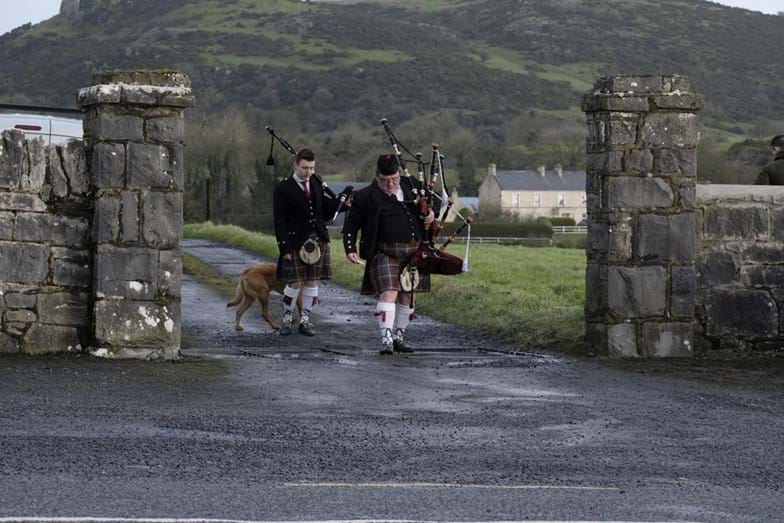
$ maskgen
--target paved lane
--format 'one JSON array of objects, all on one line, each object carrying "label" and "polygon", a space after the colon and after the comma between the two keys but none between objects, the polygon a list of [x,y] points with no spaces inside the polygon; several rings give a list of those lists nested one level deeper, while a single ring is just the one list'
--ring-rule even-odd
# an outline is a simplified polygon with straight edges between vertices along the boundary
[{"label": "paved lane", "polygon": [[[381,357],[364,349],[351,324],[373,308],[355,297],[345,306],[357,308],[357,317],[335,322],[316,340],[277,337],[249,310],[245,333],[234,333],[226,298],[186,278],[183,286],[184,332],[189,359],[174,363],[109,362],[85,358],[0,358],[0,517],[196,518],[294,521],[378,519],[430,521],[585,520],[620,521],[781,521],[784,510],[781,435],[784,428],[782,393],[715,385],[607,369],[598,363],[533,352],[518,356],[477,350],[497,347],[493,341],[465,330],[455,339],[434,339],[433,345],[450,343],[461,350],[422,353],[411,357]],[[330,294],[317,318],[319,325],[339,307]],[[250,261],[245,253],[223,251],[239,270]]]}]

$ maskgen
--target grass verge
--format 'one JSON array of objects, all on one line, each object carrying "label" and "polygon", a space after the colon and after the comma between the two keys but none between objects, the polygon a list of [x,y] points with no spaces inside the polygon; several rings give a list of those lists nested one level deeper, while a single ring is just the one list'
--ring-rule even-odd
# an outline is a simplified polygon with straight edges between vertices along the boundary
[{"label": "grass verge", "polygon": [[200,283],[205,284],[213,288],[226,295],[233,296],[236,289],[237,283],[236,278],[232,278],[221,274],[218,270],[198,258],[187,253],[183,253],[182,259],[183,265],[183,272],[191,276]]},{"label": "grass verge", "polygon": [[[528,347],[546,347],[574,353],[582,350],[585,255],[583,251],[557,248],[533,248],[514,246],[477,245],[470,249],[471,272],[455,276],[433,276],[433,292],[417,295],[417,309],[424,314],[450,323],[479,328],[496,337]],[[236,226],[201,223],[185,225],[184,232],[186,237],[218,240],[263,256],[276,258],[278,254],[274,236],[248,231]],[[341,241],[332,241],[333,281],[345,287],[358,290],[361,282],[363,267],[350,264],[346,259]],[[452,253],[463,256],[463,246],[452,246]],[[208,269],[201,267],[201,271],[207,278],[211,277]]]}]

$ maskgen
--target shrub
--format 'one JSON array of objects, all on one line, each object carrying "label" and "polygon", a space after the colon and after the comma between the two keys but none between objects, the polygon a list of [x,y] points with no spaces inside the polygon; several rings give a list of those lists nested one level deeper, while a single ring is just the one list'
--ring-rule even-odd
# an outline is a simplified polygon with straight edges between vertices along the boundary
[{"label": "shrub", "polygon": [[549,218],[549,220],[553,226],[575,226],[576,224],[575,220],[570,217],[552,217],[554,218]]}]

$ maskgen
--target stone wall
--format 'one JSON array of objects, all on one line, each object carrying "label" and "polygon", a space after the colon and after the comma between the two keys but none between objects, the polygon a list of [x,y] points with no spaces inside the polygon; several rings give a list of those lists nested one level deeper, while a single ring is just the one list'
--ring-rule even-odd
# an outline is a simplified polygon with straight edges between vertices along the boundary
[{"label": "stone wall", "polygon": [[784,187],[762,186],[698,185],[697,196],[698,219],[696,269],[697,281],[696,326],[704,349],[780,350],[784,345],[784,249]]},{"label": "stone wall", "polygon": [[184,109],[193,103],[189,79],[182,74],[139,71],[106,73],[95,77],[93,86],[79,92],[79,103],[85,111],[85,133],[87,148],[95,176],[94,245],[95,249],[94,354],[113,357],[177,357],[180,345],[180,289],[181,267],[180,239],[182,234],[184,169],[183,157]]},{"label": "stone wall", "polygon": [[180,346],[180,302],[183,163],[184,109],[194,104],[187,76],[172,72],[130,71],[96,75],[92,86],[79,92],[79,102],[85,111],[85,141],[70,141],[66,145],[45,147],[40,139],[27,141],[19,130],[2,132],[0,155],[0,352],[36,354],[88,350],[98,356],[124,358],[177,358]]},{"label": "stone wall", "polygon": [[691,93],[688,80],[680,76],[636,76],[601,78],[583,100],[588,125],[587,154],[587,185],[589,220],[586,281],[586,340],[589,351],[614,357],[688,357],[699,351],[718,349],[777,350],[784,348],[784,187],[709,185],[696,185],[697,114],[703,103],[699,95]]},{"label": "stone wall", "polygon": [[22,352],[32,354],[66,351],[81,351],[90,341],[91,253],[90,229],[92,210],[92,192],[83,144],[75,140],[63,146],[45,146],[41,138],[26,142],[22,131],[3,131],[0,143],[0,332],[0,353]]},{"label": "stone wall", "polygon": [[593,90],[585,96],[583,103],[588,125],[586,185],[589,221],[586,284],[586,340],[591,349],[602,354],[619,357],[648,356],[687,356],[693,353],[694,292],[696,147],[698,140],[696,114],[702,106],[701,96],[691,93],[688,79],[680,76],[605,77],[597,81]]}]

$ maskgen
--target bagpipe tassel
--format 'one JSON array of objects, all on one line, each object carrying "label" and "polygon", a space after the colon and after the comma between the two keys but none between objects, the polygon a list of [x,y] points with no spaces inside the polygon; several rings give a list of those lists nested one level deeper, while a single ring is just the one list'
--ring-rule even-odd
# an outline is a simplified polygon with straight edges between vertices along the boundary
[{"label": "bagpipe tassel", "polygon": [[470,271],[469,256],[469,251],[471,235],[471,226],[469,222],[468,227],[466,242],[466,249],[462,267],[462,272],[466,273]]}]

